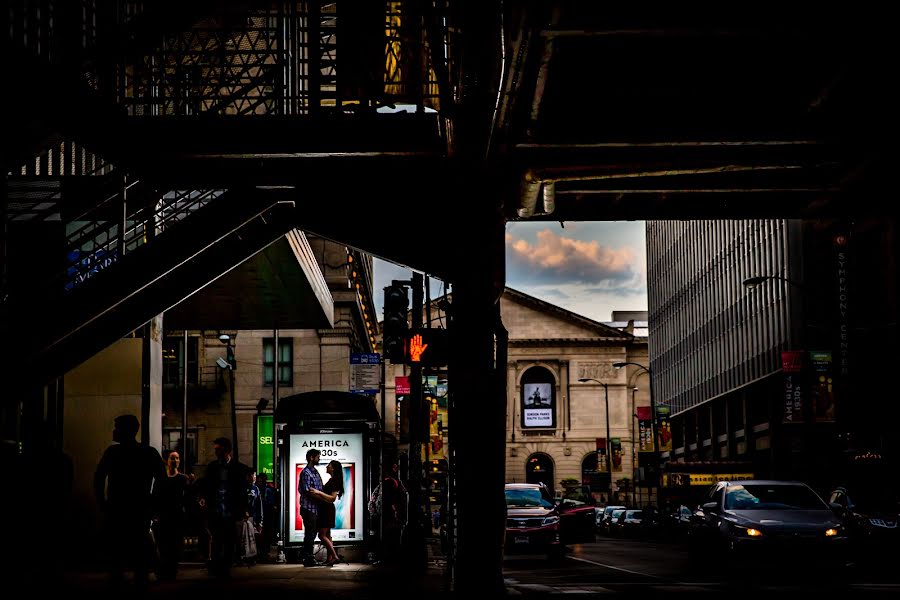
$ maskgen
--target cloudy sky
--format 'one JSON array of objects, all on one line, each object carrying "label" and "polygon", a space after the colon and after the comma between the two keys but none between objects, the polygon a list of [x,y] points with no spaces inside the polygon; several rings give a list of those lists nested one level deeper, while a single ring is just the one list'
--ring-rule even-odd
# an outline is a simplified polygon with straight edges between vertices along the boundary
[{"label": "cloudy sky", "polygon": [[[534,222],[513,222],[506,225],[507,285],[518,290],[597,321],[609,321],[613,310],[647,310],[646,275],[646,255],[644,241],[644,221],[623,222],[566,222],[564,228],[558,223]],[[376,259],[375,266],[376,305],[380,313],[383,302],[383,287],[393,279],[408,279],[411,273],[408,269]],[[433,282],[432,297],[442,294],[440,282]]]}]

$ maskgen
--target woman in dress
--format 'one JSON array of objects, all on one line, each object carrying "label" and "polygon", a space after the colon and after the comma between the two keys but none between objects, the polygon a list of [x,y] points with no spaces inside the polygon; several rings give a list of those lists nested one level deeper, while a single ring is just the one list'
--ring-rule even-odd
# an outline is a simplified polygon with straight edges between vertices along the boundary
[{"label": "woman in dress", "polygon": [[339,461],[331,460],[326,468],[326,472],[330,475],[330,479],[324,484],[322,491],[327,497],[326,501],[320,505],[318,518],[319,522],[319,537],[327,549],[328,555],[325,564],[331,566],[340,561],[341,557],[336,553],[331,536],[331,529],[335,526],[336,516],[335,502],[344,495],[344,484],[343,467]]}]

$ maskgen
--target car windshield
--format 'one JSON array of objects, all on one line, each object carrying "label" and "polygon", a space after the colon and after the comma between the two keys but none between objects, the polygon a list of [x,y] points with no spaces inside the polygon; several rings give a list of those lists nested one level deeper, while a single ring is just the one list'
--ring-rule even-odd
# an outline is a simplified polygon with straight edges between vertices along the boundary
[{"label": "car windshield", "polygon": [[520,488],[516,489],[505,489],[506,503],[508,507],[533,507],[552,508],[553,504],[549,499],[544,496],[539,488]]},{"label": "car windshield", "polygon": [[739,485],[728,488],[725,498],[725,508],[736,510],[771,510],[775,509],[798,510],[827,510],[827,506],[809,487],[798,485],[771,485],[756,484],[752,485]]}]

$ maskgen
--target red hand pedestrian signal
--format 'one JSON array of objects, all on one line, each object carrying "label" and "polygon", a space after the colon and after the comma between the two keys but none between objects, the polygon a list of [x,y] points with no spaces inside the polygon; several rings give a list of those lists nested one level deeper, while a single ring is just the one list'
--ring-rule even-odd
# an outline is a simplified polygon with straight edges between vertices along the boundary
[{"label": "red hand pedestrian signal", "polygon": [[424,353],[428,346],[428,344],[423,344],[421,334],[415,334],[410,340],[409,353],[411,362],[420,362],[422,354]]}]

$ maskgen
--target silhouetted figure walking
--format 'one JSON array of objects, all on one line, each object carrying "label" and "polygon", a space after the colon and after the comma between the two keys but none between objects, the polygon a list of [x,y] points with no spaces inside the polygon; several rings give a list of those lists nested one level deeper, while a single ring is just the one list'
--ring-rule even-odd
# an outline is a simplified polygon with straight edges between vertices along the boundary
[{"label": "silhouetted figure walking", "polygon": [[113,441],[117,443],[108,447],[98,465],[94,480],[95,494],[104,519],[111,582],[118,585],[122,582],[124,570],[129,563],[133,567],[135,584],[140,586],[146,585],[152,548],[149,534],[151,519],[153,515],[152,494],[153,486],[166,478],[165,466],[156,448],[137,443],[136,436],[140,426],[138,419],[133,415],[121,415],[114,420]]},{"label": "silhouetted figure walking", "polygon": [[211,539],[210,574],[219,577],[226,578],[230,576],[230,569],[235,559],[237,536],[237,525],[244,517],[248,509],[247,494],[247,475],[249,467],[233,459],[231,441],[226,438],[217,438],[213,443],[217,460],[211,462],[207,467],[205,475],[201,482],[203,501],[207,509],[209,528]]}]

